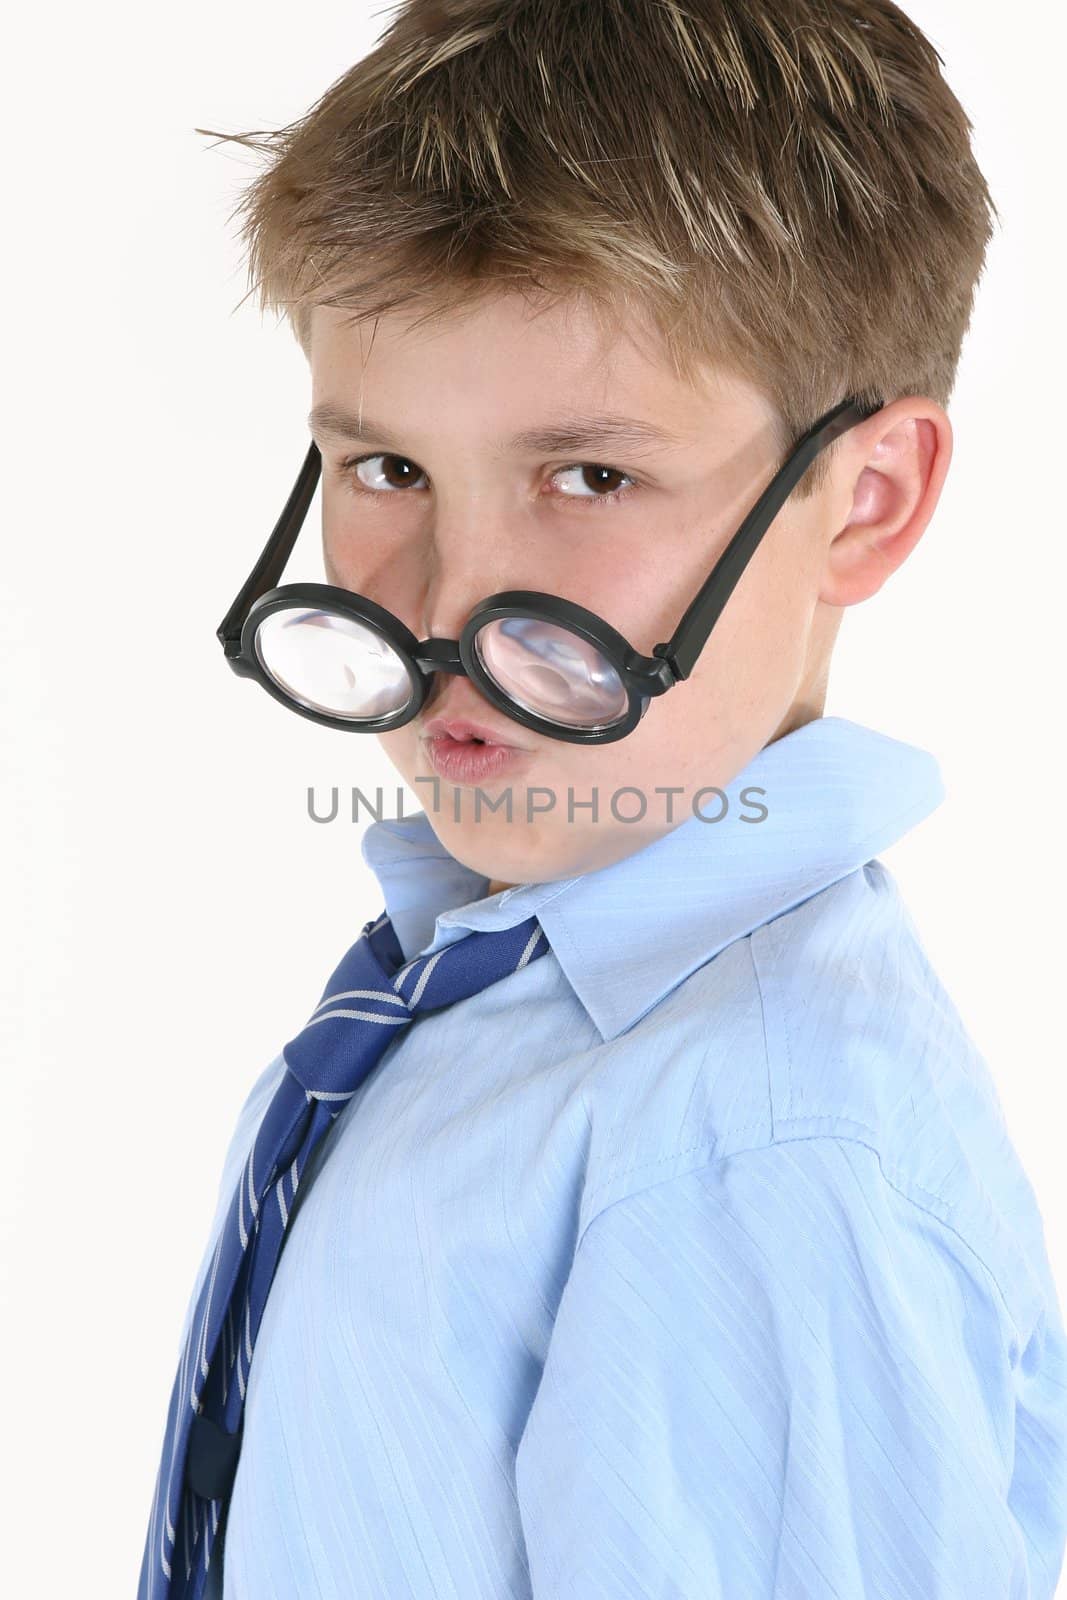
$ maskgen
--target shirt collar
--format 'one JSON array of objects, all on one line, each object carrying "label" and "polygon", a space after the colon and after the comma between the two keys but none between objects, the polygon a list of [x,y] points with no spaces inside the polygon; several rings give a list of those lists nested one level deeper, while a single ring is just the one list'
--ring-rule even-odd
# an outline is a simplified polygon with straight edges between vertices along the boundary
[{"label": "shirt collar", "polygon": [[[690,814],[678,825],[616,863],[569,879],[527,883],[487,896],[488,878],[457,861],[437,838],[426,812],[373,822],[362,837],[361,854],[376,876],[406,959],[444,947],[472,930],[494,931],[537,916],[564,974],[605,1041],[626,1030],[696,969],[730,944],[868,862],[930,813],[945,798],[940,768],[932,753],[839,716],[818,717],[764,747],[724,789],[730,809],[718,823]],[[709,818],[722,808],[714,796],[700,807]]]}]

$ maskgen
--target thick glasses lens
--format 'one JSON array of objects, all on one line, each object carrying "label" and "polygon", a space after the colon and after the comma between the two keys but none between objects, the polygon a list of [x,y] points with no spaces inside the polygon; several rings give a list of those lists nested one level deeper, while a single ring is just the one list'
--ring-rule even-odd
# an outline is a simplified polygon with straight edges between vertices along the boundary
[{"label": "thick glasses lens", "polygon": [[255,649],[264,668],[283,690],[312,709],[357,721],[389,715],[400,711],[412,697],[412,685],[404,663],[386,639],[369,625],[340,613],[296,607],[272,611],[260,622],[255,635]]},{"label": "thick glasses lens", "polygon": [[563,726],[593,729],[611,726],[627,715],[628,694],[615,668],[594,644],[565,626],[530,617],[496,618],[478,630],[473,645],[480,664],[499,689],[524,709]]}]

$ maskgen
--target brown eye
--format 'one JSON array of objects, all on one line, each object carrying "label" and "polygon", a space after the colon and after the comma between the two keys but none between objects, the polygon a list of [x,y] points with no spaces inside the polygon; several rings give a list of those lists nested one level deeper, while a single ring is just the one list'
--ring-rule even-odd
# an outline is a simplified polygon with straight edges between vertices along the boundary
[{"label": "brown eye", "polygon": [[619,487],[619,481],[628,486],[632,486],[634,482],[626,473],[612,467],[591,463],[578,463],[558,470],[554,476],[558,478],[566,474],[577,474],[588,493],[565,492],[560,498],[609,503],[622,499],[629,491],[629,487]]},{"label": "brown eye", "polygon": [[[361,486],[372,492],[390,492],[406,489],[422,475],[411,461],[392,454],[377,453],[346,462],[342,470],[355,476]],[[374,463],[383,463],[382,467],[375,467]]]}]

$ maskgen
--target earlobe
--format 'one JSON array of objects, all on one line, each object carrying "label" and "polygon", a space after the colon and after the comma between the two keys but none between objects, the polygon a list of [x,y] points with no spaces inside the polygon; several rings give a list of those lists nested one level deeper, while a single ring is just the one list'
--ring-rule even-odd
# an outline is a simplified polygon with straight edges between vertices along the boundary
[{"label": "earlobe", "polygon": [[855,604],[874,595],[917,545],[930,520],[941,493],[952,454],[952,428],[946,413],[934,401],[914,397],[898,401],[877,415],[879,429],[873,441],[868,435],[864,452],[851,458],[842,453],[841,471],[852,474],[851,505],[845,488],[846,516],[828,549],[820,600],[837,607]]}]

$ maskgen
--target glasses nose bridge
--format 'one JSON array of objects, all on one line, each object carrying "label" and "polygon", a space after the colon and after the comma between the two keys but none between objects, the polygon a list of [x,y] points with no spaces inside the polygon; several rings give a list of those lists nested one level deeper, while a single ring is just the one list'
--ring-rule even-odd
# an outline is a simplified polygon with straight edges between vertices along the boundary
[{"label": "glasses nose bridge", "polygon": [[459,653],[457,640],[436,636],[432,636],[420,642],[419,646],[415,654],[416,663],[423,672],[432,672],[437,671],[465,676],[466,670]]}]

